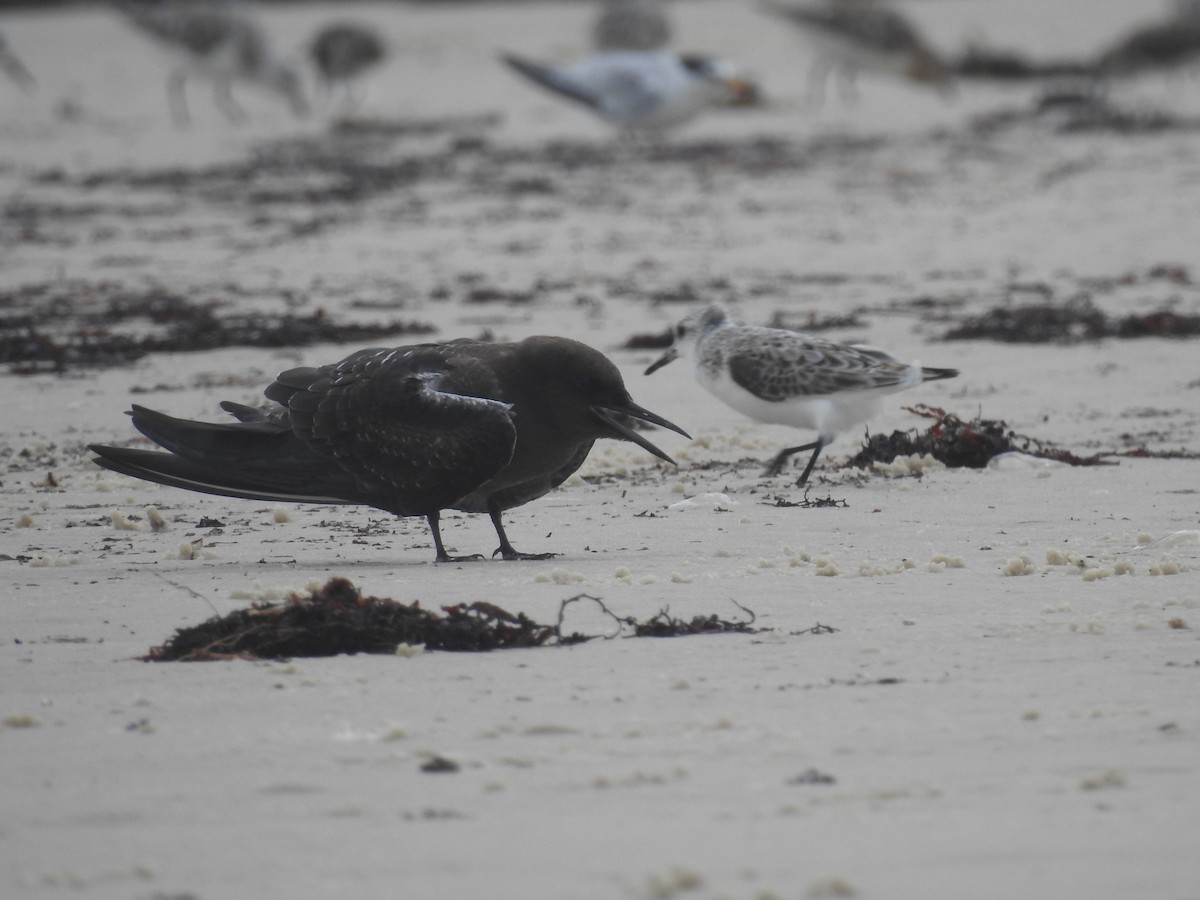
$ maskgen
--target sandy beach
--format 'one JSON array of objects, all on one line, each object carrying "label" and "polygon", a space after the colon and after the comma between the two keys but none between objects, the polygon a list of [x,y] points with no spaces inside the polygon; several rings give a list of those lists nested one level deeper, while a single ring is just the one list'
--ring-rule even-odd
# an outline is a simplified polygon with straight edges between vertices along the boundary
[{"label": "sandy beach", "polygon": [[[864,73],[858,103],[804,104],[810,45],[748,2],[681,0],[672,7],[679,45],[736,60],[765,90],[761,107],[714,110],[660,142],[621,142],[603,122],[524,83],[496,61],[501,50],[558,63],[587,53],[589,4],[289,3],[257,11],[286,58],[298,58],[317,27],[339,18],[374,23],[392,50],[340,127],[328,105],[299,121],[274,96],[236,87],[250,121],[227,123],[202,82],[187,85],[193,125],[175,128],[165,102],[166,55],[103,6],[6,13],[0,28],[38,81],[36,92],[0,82],[0,305],[6,354],[32,333],[50,350],[4,367],[1,440],[0,895],[9,898],[695,898],[701,900],[1134,897],[1200,900],[1200,368],[1196,337],[1106,337],[1037,343],[947,336],[997,310],[1085,310],[1096,319],[1200,314],[1200,80],[1153,75],[1111,85],[1098,119],[1038,105],[1044,84],[963,82],[954,96]],[[130,403],[216,422],[221,399],[253,404],[280,369],[332,362],[361,347],[467,337],[515,340],[539,333],[574,337],[609,355],[636,400],[692,434],[652,433],[677,468],[631,444],[604,440],[562,488],[504,516],[514,544],[555,560],[435,564],[427,524],[363,507],[270,504],[189,493],[101,471],[86,444],[134,442]],[[912,459],[871,470],[844,467],[865,436],[847,432],[823,453],[807,492],[761,471],[778,450],[814,435],[750,421],[702,391],[683,362],[642,375],[661,350],[629,348],[711,301],[752,325],[778,321],[962,373],[888,398],[870,434],[930,427],[913,404],[1005,423],[1014,433],[1106,464],[1076,467],[1016,454],[980,470]],[[608,639],[532,649],[172,663],[141,661],[182,627],[328,581],[346,577],[365,593],[431,607],[484,601],[553,624],[565,599],[590,594],[619,616],[754,617],[755,633]],[[1044,57],[1084,57],[1156,11],[1118,0],[933,0],[898,4],[949,55],[973,43]],[[205,322],[391,328],[392,337],[231,345],[191,352],[128,348],[200,312]],[[490,554],[496,539],[487,517],[446,512],[442,533],[457,552]],[[571,605],[566,625],[599,636],[615,630],[595,606]]]}]

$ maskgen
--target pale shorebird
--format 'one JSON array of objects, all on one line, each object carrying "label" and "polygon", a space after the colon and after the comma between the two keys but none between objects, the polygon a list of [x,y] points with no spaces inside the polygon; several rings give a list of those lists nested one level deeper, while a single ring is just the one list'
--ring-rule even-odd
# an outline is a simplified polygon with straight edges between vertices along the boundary
[{"label": "pale shorebird", "polygon": [[804,30],[813,41],[815,55],[809,72],[808,93],[810,102],[818,103],[823,100],[826,82],[831,74],[837,76],[843,100],[851,100],[857,98],[856,77],[860,70],[876,71],[896,75],[912,81],[949,90],[952,84],[950,68],[901,13],[873,0],[834,0],[818,5],[789,3],[778,0],[759,0],[762,7]]},{"label": "pale shorebird", "polygon": [[1136,28],[1101,52],[1097,59],[1096,70],[1104,76],[1130,76],[1152,71],[1165,71],[1183,68],[1200,61],[1200,0],[1179,0],[1173,7],[1173,13],[1163,20]]},{"label": "pale shorebird", "polygon": [[623,50],[644,51],[658,50],[667,46],[670,40],[671,30],[668,14],[663,0],[601,0],[599,12],[594,21],[592,31],[592,41],[594,49],[599,52],[619,51]]},{"label": "pale shorebird", "polygon": [[546,559],[556,554],[522,554],[510,544],[502,524],[502,512],[539,498],[562,483],[582,465],[597,438],[628,440],[669,463],[671,458],[627,423],[627,417],[685,434],[678,426],[634,403],[617,368],[603,354],[579,342],[559,337],[532,337],[516,343],[490,343],[468,340],[359,351],[334,364],[285,370],[264,392],[277,405],[265,410],[226,401],[220,406],[239,421],[219,424],[179,419],[135,405],[132,411],[134,427],[169,452],[92,445],[99,465],[123,474],[174,487],[235,498],[322,504],[362,504],[403,516],[424,516],[429,524],[438,562],[455,561],[444,547],[439,525],[440,512],[447,508],[490,515],[504,559]]},{"label": "pale shorebird", "polygon": [[294,69],[277,58],[262,27],[237,11],[232,3],[207,0],[116,0],[115,6],[135,24],[182,59],[168,77],[168,97],[174,121],[182,124],[189,120],[184,85],[190,71],[213,80],[216,104],[232,122],[244,122],[248,116],[231,94],[234,80],[260,85],[284,97],[296,115],[306,115],[308,108],[300,78]]},{"label": "pale shorebird", "polygon": [[331,93],[335,87],[341,87],[349,98],[351,83],[384,60],[387,54],[387,46],[375,31],[364,26],[350,23],[340,23],[324,27],[310,43],[308,50],[319,77],[327,93]]},{"label": "pale shorebird", "polygon": [[680,55],[667,51],[619,51],[595,55],[571,66],[553,67],[531,62],[510,54],[503,55],[504,62],[519,73],[537,84],[586,107],[601,119],[623,129],[655,131],[685,124],[706,109],[744,90],[745,83],[729,62],[693,55]]},{"label": "pale shorebird", "polygon": [[23,63],[10,47],[4,35],[0,34],[0,67],[10,79],[23,90],[30,91],[35,85],[35,80]]},{"label": "pale shorebird", "polygon": [[696,380],[709,392],[734,409],[759,422],[816,430],[817,441],[781,450],[763,474],[776,476],[792,454],[813,451],[796,485],[805,485],[822,450],[841,432],[876,415],[883,397],[926,381],[956,377],[957,370],[902,363],[881,350],[864,345],[840,343],[785,329],[735,325],[722,307],[714,305],[686,317],[674,327],[674,344],[646,370],[647,376],[681,355],[690,360]]}]

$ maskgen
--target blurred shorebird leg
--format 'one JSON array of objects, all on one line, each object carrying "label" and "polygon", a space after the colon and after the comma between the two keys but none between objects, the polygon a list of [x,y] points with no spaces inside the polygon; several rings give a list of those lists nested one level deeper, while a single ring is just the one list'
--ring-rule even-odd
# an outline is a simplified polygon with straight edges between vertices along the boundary
[{"label": "blurred shorebird leg", "polygon": [[185,90],[186,71],[182,68],[177,68],[170,73],[167,80],[167,96],[173,122],[178,127],[187,126],[190,122],[190,114],[188,108]]},{"label": "blurred shorebird leg", "polygon": [[842,64],[835,68],[835,79],[838,85],[839,95],[843,103],[849,104],[858,103],[860,96],[857,85],[857,79],[858,69],[853,65]]},{"label": "blurred shorebird leg", "polygon": [[246,111],[237,101],[233,94],[232,87],[232,77],[219,77],[214,80],[214,99],[216,104],[229,121],[238,125],[246,124],[249,117]]},{"label": "blurred shorebird leg", "polygon": [[828,57],[822,54],[815,58],[809,68],[806,82],[805,105],[814,108],[820,108],[824,103],[827,83],[832,69],[832,62]]}]

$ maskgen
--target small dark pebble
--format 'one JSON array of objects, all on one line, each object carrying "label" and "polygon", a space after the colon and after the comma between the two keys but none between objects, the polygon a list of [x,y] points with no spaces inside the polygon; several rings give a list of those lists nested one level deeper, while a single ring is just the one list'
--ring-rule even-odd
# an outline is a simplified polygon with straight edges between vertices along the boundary
[{"label": "small dark pebble", "polygon": [[453,773],[460,771],[460,764],[439,755],[435,755],[424,762],[420,767],[421,771],[427,773]]},{"label": "small dark pebble", "polygon": [[792,778],[788,779],[787,784],[792,785],[826,785],[836,783],[836,777],[822,772],[814,768],[810,768]]}]

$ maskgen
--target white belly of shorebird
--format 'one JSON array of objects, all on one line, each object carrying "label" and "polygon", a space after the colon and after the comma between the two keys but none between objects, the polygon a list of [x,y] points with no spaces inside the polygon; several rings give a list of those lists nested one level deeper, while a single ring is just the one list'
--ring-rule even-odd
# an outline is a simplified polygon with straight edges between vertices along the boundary
[{"label": "white belly of shorebird", "polygon": [[709,392],[732,408],[754,420],[768,424],[777,424],[812,430],[828,439],[849,428],[865,421],[878,412],[885,392],[877,389],[820,395],[802,395],[778,401],[765,400],[744,389],[723,372],[714,379],[697,371],[698,380]]}]

